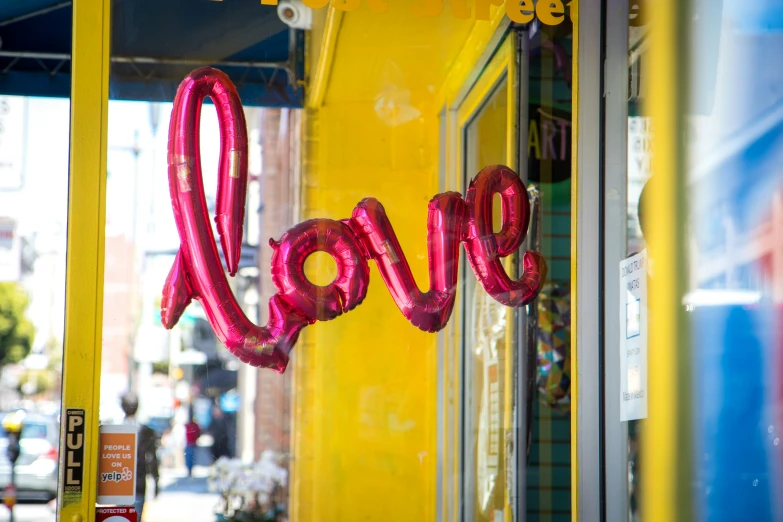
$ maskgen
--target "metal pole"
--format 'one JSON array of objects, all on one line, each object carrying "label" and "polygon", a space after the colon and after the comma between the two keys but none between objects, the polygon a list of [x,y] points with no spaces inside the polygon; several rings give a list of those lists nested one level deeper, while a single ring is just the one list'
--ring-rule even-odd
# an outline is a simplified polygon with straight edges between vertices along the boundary
[{"label": "metal pole", "polygon": [[[15,462],[12,462],[11,464],[10,481],[11,485],[15,488]],[[13,503],[9,506],[10,515],[9,513],[9,521],[14,522],[14,518],[15,498]]]},{"label": "metal pole", "polygon": [[[242,61],[231,60],[215,61],[188,59],[160,58],[137,56],[112,56],[109,60],[113,63],[143,64],[154,65],[208,66],[221,67],[241,67],[275,69],[280,69],[293,76],[293,72],[288,62]],[[71,57],[70,53],[56,53],[29,51],[21,51],[1,50],[0,57],[22,59],[56,60],[69,61]]]},{"label": "metal pole", "polygon": [[19,410],[6,416],[3,420],[3,428],[8,436],[7,457],[11,463],[10,478],[10,484],[6,488],[4,501],[9,509],[10,519],[13,522],[14,518],[14,510],[17,500],[17,495],[15,481],[16,475],[15,468],[20,452],[20,439],[23,428],[23,420],[26,413],[22,410]]},{"label": "metal pole", "polygon": [[[152,134],[152,145],[151,152],[152,156],[151,160],[152,166],[150,169],[150,176],[149,195],[154,193],[155,180],[157,161],[157,137],[160,113],[160,104],[153,102],[149,104],[150,114],[150,123]],[[149,212],[145,226],[146,232],[148,238],[152,232],[150,224],[154,222],[155,217],[156,203],[155,197],[150,196],[149,200],[150,204]]]},{"label": "metal pole", "polygon": [[131,245],[130,276],[129,286],[130,288],[130,344],[128,378],[128,388],[133,390],[134,376],[134,369],[135,357],[134,357],[137,320],[136,301],[136,285],[134,279],[136,275],[136,266],[137,256],[136,252],[137,242],[138,199],[139,167],[139,157],[141,149],[139,143],[139,133],[137,129],[134,134],[134,144],[131,150],[134,158],[134,172],[133,187],[131,235],[130,241]]}]

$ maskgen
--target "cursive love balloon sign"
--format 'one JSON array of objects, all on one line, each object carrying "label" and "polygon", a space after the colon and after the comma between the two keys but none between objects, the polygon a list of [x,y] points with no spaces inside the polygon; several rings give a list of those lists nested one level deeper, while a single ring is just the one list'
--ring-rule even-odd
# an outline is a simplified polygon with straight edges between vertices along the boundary
[{"label": "cursive love balloon sign", "polygon": [[[282,373],[288,362],[288,356],[302,329],[310,323],[330,320],[360,305],[366,296],[369,283],[369,258],[376,262],[382,278],[403,315],[415,326],[430,333],[445,327],[454,306],[458,274],[459,245],[463,242],[473,271],[486,292],[503,305],[518,308],[534,300],[546,278],[546,262],[537,252],[527,251],[522,258],[523,274],[519,280],[510,280],[500,260],[517,250],[525,237],[531,215],[527,191],[516,173],[504,166],[487,166],[471,182],[464,201],[459,193],[449,192],[437,195],[429,202],[428,239],[430,287],[427,292],[420,292],[384,208],[374,197],[360,201],[349,220],[314,219],[304,222],[285,232],[279,241],[269,240],[274,251],[270,270],[277,292],[270,300],[268,325],[259,327],[247,319],[229,287],[210,223],[202,178],[199,145],[200,112],[205,97],[210,96],[219,114],[221,139],[216,210],[216,225],[229,274],[236,275],[242,239],[247,183],[247,132],[243,109],[235,87],[224,73],[211,68],[201,68],[188,75],[179,87],[172,110],[169,134],[168,172],[171,197],[181,245],[163,289],[162,322],[168,330],[175,325],[192,299],[200,301],[219,340],[239,359],[251,365],[270,368]],[[337,277],[325,287],[310,283],[303,270],[306,258],[318,250],[331,254],[337,265]],[[493,195],[499,194],[502,201],[502,230],[493,233]]]}]

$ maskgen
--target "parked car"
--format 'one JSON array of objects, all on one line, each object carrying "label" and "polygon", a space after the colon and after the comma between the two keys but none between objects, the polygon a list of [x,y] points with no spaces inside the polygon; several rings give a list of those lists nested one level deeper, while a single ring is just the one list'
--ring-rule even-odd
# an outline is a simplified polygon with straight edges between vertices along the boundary
[{"label": "parked car", "polygon": [[[28,413],[25,419],[20,440],[20,453],[16,463],[16,480],[17,498],[28,500],[50,500],[56,498],[59,462],[58,458],[59,448],[59,424],[56,416]],[[7,457],[8,435],[2,428],[2,421],[8,413],[4,412],[0,414],[0,488],[4,488],[10,483],[11,464]]]}]

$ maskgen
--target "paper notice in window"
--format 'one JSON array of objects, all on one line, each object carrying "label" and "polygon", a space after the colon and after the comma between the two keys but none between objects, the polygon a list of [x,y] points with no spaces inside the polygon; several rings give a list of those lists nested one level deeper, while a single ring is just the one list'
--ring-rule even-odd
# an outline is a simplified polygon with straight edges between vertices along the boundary
[{"label": "paper notice in window", "polygon": [[621,421],[642,419],[647,417],[647,272],[647,259],[646,250],[620,262],[620,329],[619,344],[621,367],[620,377],[621,381],[620,394],[621,407],[620,411]]}]

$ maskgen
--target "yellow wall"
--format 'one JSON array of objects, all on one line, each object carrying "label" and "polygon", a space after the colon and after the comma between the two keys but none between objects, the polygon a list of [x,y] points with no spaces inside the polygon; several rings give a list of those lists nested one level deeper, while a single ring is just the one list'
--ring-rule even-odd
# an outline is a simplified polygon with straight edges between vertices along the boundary
[{"label": "yellow wall", "polygon": [[[330,322],[316,324],[306,328],[294,351],[295,379],[291,510],[295,522],[381,520],[427,521],[435,519],[437,429],[436,376],[437,365],[436,336],[422,332],[410,325],[398,310],[372,262],[370,288],[365,302],[353,311]],[[376,196],[385,206],[420,288],[428,287],[426,236],[427,203],[438,191],[439,99],[450,71],[471,69],[464,62],[466,41],[476,47],[476,40],[469,38],[476,22],[457,19],[447,13],[435,18],[414,17],[411,13],[414,0],[400,0],[381,15],[363,9],[332,18],[332,27],[315,27],[310,44],[308,94],[317,96],[305,114],[302,219],[321,217],[347,219],[362,197]],[[324,34],[334,36],[331,46],[320,41]],[[494,22],[477,22],[484,25],[484,34]]]}]

